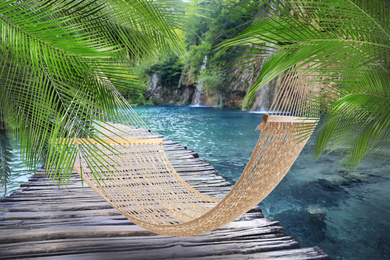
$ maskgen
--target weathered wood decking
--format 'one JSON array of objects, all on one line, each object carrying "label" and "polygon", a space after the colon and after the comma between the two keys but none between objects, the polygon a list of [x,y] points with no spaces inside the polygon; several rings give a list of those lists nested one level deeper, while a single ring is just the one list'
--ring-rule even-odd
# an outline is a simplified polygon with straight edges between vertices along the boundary
[{"label": "weathered wood decking", "polygon": [[[283,234],[283,229],[278,222],[264,218],[259,207],[256,207],[235,221],[210,233],[198,236],[182,238],[157,235],[135,225],[121,215],[90,188],[82,185],[79,177],[74,173],[67,188],[59,188],[45,177],[45,170],[40,170],[16,192],[0,201],[0,259],[30,258],[51,259],[196,259],[204,260],[209,259],[327,259],[326,255],[318,248],[301,248],[295,240]],[[216,174],[215,169],[192,151],[185,149],[175,142],[165,139],[165,147],[170,160],[181,176],[198,190],[212,196],[223,197],[232,185]]]}]

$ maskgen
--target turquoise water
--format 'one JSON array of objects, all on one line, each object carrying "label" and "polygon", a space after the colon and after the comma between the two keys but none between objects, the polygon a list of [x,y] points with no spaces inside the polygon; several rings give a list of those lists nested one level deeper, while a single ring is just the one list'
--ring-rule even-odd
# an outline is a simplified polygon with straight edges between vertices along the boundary
[{"label": "turquoise water", "polygon": [[[18,189],[22,183],[23,183],[29,180],[28,179],[35,171],[28,169],[21,159],[20,156],[18,147],[14,147],[13,151],[11,151],[12,155],[11,158],[12,162],[10,162],[11,176],[9,181],[7,185],[7,189],[6,190],[2,187],[0,185],[0,198],[5,195],[9,195],[14,191]],[[15,143],[16,139],[13,139],[11,143]]]},{"label": "turquoise water", "polygon": [[[311,155],[312,147],[310,143],[303,151],[285,178],[277,187],[261,204],[263,211],[267,217],[281,222],[287,234],[297,239],[303,247],[318,246],[328,254],[331,259],[390,259],[390,224],[388,220],[390,216],[390,165],[385,165],[374,168],[366,168],[362,167],[353,173],[346,174],[344,168],[337,166],[337,155],[331,154],[314,161]],[[153,131],[160,133],[194,150],[216,168],[219,174],[233,182],[237,180],[242,172],[250,156],[260,132],[253,131],[261,121],[262,114],[225,110],[203,107],[136,107],[136,110],[147,123]]]},{"label": "turquoise water", "polygon": [[206,107],[173,107],[153,106],[151,107],[136,107],[135,110],[150,127],[155,132],[160,133],[169,138],[179,142],[182,145],[194,150],[207,160],[211,164],[226,178],[232,181],[236,181],[241,173],[257,141],[259,132],[254,130],[262,119],[262,115],[232,110],[223,110]]},{"label": "turquoise water", "polygon": [[[261,204],[263,210],[267,217],[281,222],[287,234],[296,238],[303,247],[318,246],[328,254],[331,259],[390,259],[390,225],[388,220],[390,216],[390,165],[385,165],[373,168],[366,168],[362,167],[353,173],[346,174],[343,169],[336,164],[337,155],[332,154],[315,161],[311,158],[311,148],[309,144],[303,151],[285,178],[278,186]],[[259,132],[254,130],[261,121],[262,114],[251,113],[239,111],[223,110],[205,107],[170,107],[155,106],[151,107],[136,107],[135,109],[154,132],[160,133],[197,152],[216,168],[219,174],[233,182],[237,180],[242,172],[249,158],[257,140]],[[27,180],[29,174],[17,160],[14,166],[18,172],[15,178],[19,183]],[[11,184],[15,189],[19,184]]]}]

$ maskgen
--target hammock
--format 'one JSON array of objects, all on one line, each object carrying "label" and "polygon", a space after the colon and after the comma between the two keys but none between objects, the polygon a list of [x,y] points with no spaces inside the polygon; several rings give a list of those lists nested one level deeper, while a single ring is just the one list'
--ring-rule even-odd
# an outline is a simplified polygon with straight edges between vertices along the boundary
[{"label": "hammock", "polygon": [[[240,178],[230,191],[222,200],[205,195],[197,191],[184,181],[173,168],[164,151],[162,140],[155,138],[132,109],[128,110],[127,122],[99,122],[102,141],[91,139],[73,139],[67,141],[67,145],[82,146],[84,150],[77,156],[74,168],[82,177],[85,182],[122,214],[136,224],[156,233],[172,236],[189,236],[202,234],[211,231],[232,221],[254,207],[272,191],[286,174],[303,148],[317,122],[317,118],[313,117],[312,108],[306,106],[308,98],[313,91],[313,87],[307,81],[300,81],[297,76],[284,78],[269,114],[264,116],[262,121],[256,130],[261,130],[260,136],[251,157]],[[92,149],[111,158],[107,161],[103,155],[98,162],[90,160],[87,149]],[[93,171],[98,171],[102,177],[99,179],[95,177]]]}]

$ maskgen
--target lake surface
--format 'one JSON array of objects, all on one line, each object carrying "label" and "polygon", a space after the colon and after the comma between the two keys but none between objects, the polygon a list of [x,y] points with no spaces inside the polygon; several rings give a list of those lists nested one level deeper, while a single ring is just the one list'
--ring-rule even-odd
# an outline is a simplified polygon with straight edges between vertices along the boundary
[{"label": "lake surface", "polygon": [[[303,151],[285,178],[277,187],[261,204],[263,211],[268,218],[280,221],[284,228],[286,233],[297,239],[303,247],[318,246],[323,250],[333,259],[390,259],[390,201],[390,164],[374,168],[367,168],[361,167],[354,173],[345,173],[344,168],[337,165],[337,155],[333,154],[325,156],[316,161],[311,157],[312,145],[309,144]],[[160,133],[194,150],[216,168],[218,173],[234,183],[239,178],[250,156],[259,136],[259,132],[254,130],[262,119],[262,114],[251,113],[231,110],[223,110],[207,107],[135,107],[136,110],[153,131]]]},{"label": "lake surface", "polygon": [[[337,155],[333,154],[323,157],[319,161],[314,161],[311,156],[312,146],[308,145],[303,151],[285,178],[278,186],[261,204],[263,211],[268,218],[280,221],[284,228],[286,233],[297,239],[303,247],[318,246],[333,259],[390,259],[390,201],[390,165],[384,165],[373,168],[366,168],[362,167],[353,173],[345,173],[344,168],[337,166]],[[150,107],[136,107],[135,109],[154,132],[160,133],[197,152],[216,168],[218,173],[234,183],[239,178],[249,158],[259,136],[259,132],[254,130],[261,121],[262,114],[202,107],[173,107],[154,106]],[[16,172],[21,168],[15,177],[16,181],[26,181],[29,175],[17,159],[14,167]],[[11,184],[14,190],[19,184]]]},{"label": "lake surface", "polygon": [[[12,154],[11,158],[12,162],[10,162],[11,176],[9,181],[7,185],[7,189],[6,194],[4,189],[0,186],[0,198],[5,195],[9,195],[14,191],[18,189],[22,183],[27,182],[29,178],[29,177],[35,172],[30,169],[27,168],[21,159],[19,155],[19,150],[14,148],[14,150],[10,153]],[[17,139],[13,138],[11,144],[15,144],[16,140]]]}]

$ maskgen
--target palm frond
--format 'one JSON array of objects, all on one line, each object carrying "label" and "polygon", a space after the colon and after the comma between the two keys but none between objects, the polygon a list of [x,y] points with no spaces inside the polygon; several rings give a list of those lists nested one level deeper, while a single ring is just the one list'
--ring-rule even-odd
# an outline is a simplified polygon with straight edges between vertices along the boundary
[{"label": "palm frond", "polygon": [[12,149],[6,136],[4,129],[0,130],[0,184],[1,190],[3,190],[5,195],[7,192],[7,183],[8,183],[11,176],[11,173],[10,164],[12,161],[11,156],[12,158]]},{"label": "palm frond", "polygon": [[[310,98],[310,108],[315,107],[326,119],[316,139],[315,152],[316,157],[325,152],[341,148],[343,153],[343,161],[350,169],[354,169],[365,158],[374,158],[374,153],[379,151],[383,154],[388,147],[389,111],[389,90],[388,82],[390,51],[390,12],[388,2],[383,0],[324,0],[320,1],[298,0],[255,2],[250,5],[242,4],[238,14],[256,17],[255,22],[235,38],[224,42],[220,47],[224,49],[234,46],[246,46],[248,50],[245,59],[252,61],[246,67],[259,63],[263,64],[253,88],[248,90],[244,106],[251,102],[257,89],[266,84],[276,77],[288,77],[294,72],[303,77],[307,76],[318,88],[316,95]],[[389,158],[385,155],[380,158]]]},{"label": "palm frond", "polygon": [[[127,107],[127,103],[118,93],[117,89],[138,93],[137,76],[128,72],[132,66],[142,58],[155,58],[162,52],[169,50],[181,51],[174,29],[180,24],[178,13],[169,10],[175,3],[142,0],[126,1],[114,0],[106,1],[96,0],[88,1],[66,0],[57,1],[47,0],[37,1],[7,1],[0,4],[0,33],[1,37],[0,56],[0,80],[2,84],[0,94],[0,111],[9,130],[14,132],[20,145],[22,157],[30,168],[35,168],[43,160],[52,173],[53,178],[63,183],[69,175],[76,156],[76,152],[66,149],[61,150],[55,149],[57,139],[84,137],[99,139],[99,128],[96,123],[108,117],[114,120],[124,119],[119,108]],[[98,152],[91,151],[91,160],[101,160]],[[146,127],[135,118],[133,124]]]},{"label": "palm frond", "polygon": [[[339,87],[343,92],[340,98],[331,105],[325,119],[325,124],[321,127],[317,136],[315,155],[317,157],[326,150],[332,151],[337,149],[341,149],[344,155],[343,162],[352,169],[355,169],[360,162],[364,159],[372,159],[375,163],[377,151],[382,150],[380,160],[387,160],[390,156],[389,152],[383,154],[383,149],[390,140],[390,99],[388,83],[390,79],[390,73],[370,71],[365,74],[353,79],[349,82],[345,81],[342,87]],[[354,77],[353,73],[350,77]]]}]

